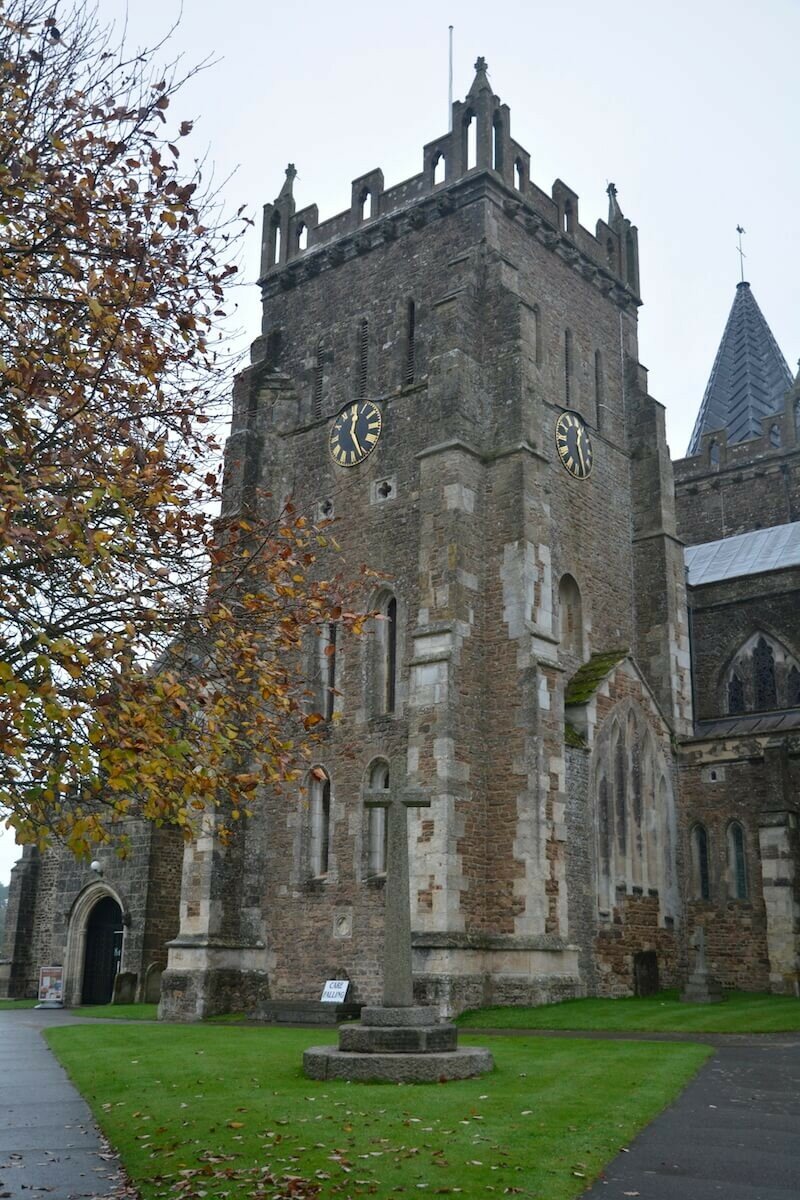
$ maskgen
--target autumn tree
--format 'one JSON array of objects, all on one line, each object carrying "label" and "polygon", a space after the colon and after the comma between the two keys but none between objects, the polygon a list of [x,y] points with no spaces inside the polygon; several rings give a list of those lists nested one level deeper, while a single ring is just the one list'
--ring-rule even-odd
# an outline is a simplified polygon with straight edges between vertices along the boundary
[{"label": "autumn tree", "polygon": [[229,381],[220,336],[243,216],[224,220],[197,167],[184,170],[181,149],[192,125],[172,119],[172,102],[183,81],[174,72],[155,73],[153,52],[126,55],[79,0],[57,11],[46,0],[0,0],[0,587],[0,807],[22,841],[64,840],[78,853],[119,834],[131,816],[188,826],[194,814],[223,796],[233,818],[248,810],[261,784],[283,782],[296,772],[317,714],[309,713],[299,651],[308,633],[333,621],[359,625],[347,611],[348,592],[337,579],[322,579],[314,561],[323,533],[289,510],[276,526],[265,526],[253,512],[223,526],[213,521],[220,480],[213,416]]}]

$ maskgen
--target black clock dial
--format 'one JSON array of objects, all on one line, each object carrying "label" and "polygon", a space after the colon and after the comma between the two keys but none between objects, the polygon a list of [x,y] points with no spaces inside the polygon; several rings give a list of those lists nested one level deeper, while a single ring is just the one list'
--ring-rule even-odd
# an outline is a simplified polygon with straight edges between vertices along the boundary
[{"label": "black clock dial", "polygon": [[576,478],[587,478],[591,472],[593,457],[591,442],[585,422],[578,414],[567,410],[558,417],[555,429],[556,446],[559,458],[566,470]]},{"label": "black clock dial", "polygon": [[374,449],[380,436],[382,421],[380,410],[371,401],[356,401],[346,406],[335,418],[330,434],[330,452],[335,462],[342,467],[353,467],[362,462]]}]

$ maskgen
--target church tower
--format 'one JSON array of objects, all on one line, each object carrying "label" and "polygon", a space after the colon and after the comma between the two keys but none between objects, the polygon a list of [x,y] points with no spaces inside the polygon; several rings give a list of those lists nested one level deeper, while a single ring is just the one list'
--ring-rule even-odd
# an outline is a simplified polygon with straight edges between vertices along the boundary
[{"label": "church tower", "polygon": [[608,217],[590,231],[580,223],[579,196],[559,179],[547,194],[530,179],[530,154],[512,137],[510,110],[493,91],[483,58],[467,96],[453,105],[453,129],[424,146],[421,173],[389,188],[377,167],[353,180],[349,209],[322,221],[314,204],[297,208],[293,165],[276,200],[265,208],[260,286],[265,314],[249,368],[237,379],[223,505],[230,515],[253,502],[276,514],[284,500],[332,526],[348,569],[367,563],[382,579],[364,602],[381,615],[368,637],[349,639],[331,629],[328,647],[310,646],[308,664],[328,725],[313,768],[296,796],[269,797],[241,834],[239,847],[214,848],[212,839],[189,848],[184,868],[182,924],[163,983],[162,1013],[183,1018],[272,999],[315,999],[326,977],[350,978],[355,1001],[374,1001],[379,993],[385,863],[381,810],[364,806],[398,771],[431,805],[409,812],[415,987],[419,997],[449,1012],[486,1002],[529,1001],[584,993],[622,994],[660,970],[662,982],[676,979],[680,920],[673,736],[689,733],[692,719],[682,549],[676,537],[672,479],[661,407],[650,397],[637,350],[638,236],[610,186]]}]

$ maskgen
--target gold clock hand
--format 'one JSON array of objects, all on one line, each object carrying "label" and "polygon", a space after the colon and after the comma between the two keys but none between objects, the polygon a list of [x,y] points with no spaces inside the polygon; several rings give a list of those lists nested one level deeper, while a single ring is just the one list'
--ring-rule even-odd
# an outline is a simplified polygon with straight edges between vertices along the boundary
[{"label": "gold clock hand", "polygon": [[351,419],[351,427],[350,431],[355,450],[359,454],[363,453],[363,449],[358,438],[356,431],[356,426],[358,418],[358,410],[356,406]]},{"label": "gold clock hand", "polygon": [[579,432],[576,438],[576,449],[583,475],[586,475],[586,467],[582,449],[582,438]]}]

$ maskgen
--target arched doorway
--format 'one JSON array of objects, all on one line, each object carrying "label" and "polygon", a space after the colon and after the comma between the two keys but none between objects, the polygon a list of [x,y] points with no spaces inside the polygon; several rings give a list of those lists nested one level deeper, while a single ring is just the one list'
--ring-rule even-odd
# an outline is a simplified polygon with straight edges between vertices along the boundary
[{"label": "arched doorway", "polygon": [[81,998],[83,1004],[108,1004],[112,998],[114,979],[120,967],[123,935],[123,916],[121,906],[110,896],[106,895],[95,904],[90,913],[86,927],[85,955]]}]

